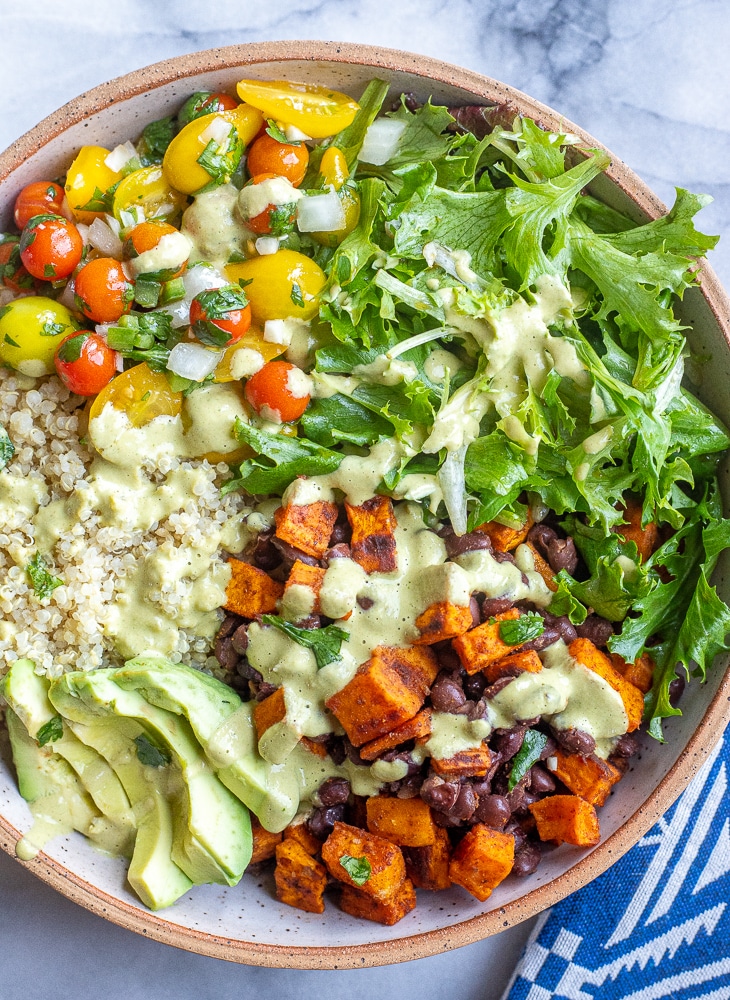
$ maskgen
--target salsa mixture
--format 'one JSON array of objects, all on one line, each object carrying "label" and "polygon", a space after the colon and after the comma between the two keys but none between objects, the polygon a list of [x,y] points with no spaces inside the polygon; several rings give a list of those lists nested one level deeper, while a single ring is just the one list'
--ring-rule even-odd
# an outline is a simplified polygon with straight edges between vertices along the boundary
[{"label": "salsa mixture", "polygon": [[690,675],[702,679],[730,633],[730,612],[708,580],[729,540],[715,473],[729,434],[687,387],[702,360],[691,358],[674,308],[715,239],[699,233],[691,220],[706,199],[681,190],[669,215],[640,226],[588,193],[609,157],[523,118],[504,128],[491,108],[424,105],[374,79],[357,101],[321,86],[242,79],[236,94],[197,92],[180,109],[114,149],[81,147],[64,177],[38,180],[17,192],[13,231],[0,236],[0,684],[19,787],[35,818],[17,853],[30,859],[51,836],[77,829],[104,850],[129,857],[129,883],[147,907],[169,906],[196,883],[237,884],[246,868],[273,860],[276,894],[284,903],[319,914],[331,889],[346,913],[392,925],[416,906],[416,891],[460,886],[483,902],[507,875],[528,877],[556,844],[592,847],[601,839],[597,811],[630,766],[640,726],[658,740]]}]

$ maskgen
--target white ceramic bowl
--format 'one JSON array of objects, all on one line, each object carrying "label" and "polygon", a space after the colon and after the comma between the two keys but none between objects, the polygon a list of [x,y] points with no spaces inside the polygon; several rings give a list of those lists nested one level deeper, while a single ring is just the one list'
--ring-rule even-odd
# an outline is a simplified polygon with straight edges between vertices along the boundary
[{"label": "white ceramic bowl", "polygon": [[[392,963],[422,957],[479,940],[540,911],[591,880],[631,847],[678,795],[708,755],[730,717],[730,677],[718,663],[706,685],[692,684],[682,703],[684,715],[666,725],[668,741],[664,747],[650,740],[600,814],[603,842],[592,851],[565,846],[548,854],[535,874],[526,879],[508,878],[483,905],[459,888],[439,893],[420,892],[418,907],[392,929],[348,917],[331,902],[321,917],[281,905],[274,896],[272,878],[246,876],[234,890],[214,886],[198,887],[169,910],[153,914],[140,905],[125,884],[126,864],[95,852],[79,834],[55,840],[27,867],[67,896],[112,921],[153,938],[199,953],[250,964],[302,968],[343,968]],[[174,112],[191,92],[202,89],[233,91],[239,77],[319,82],[357,96],[374,75],[389,80],[394,98],[404,91],[448,105],[494,104],[494,120],[510,124],[516,112],[526,114],[552,130],[570,130],[592,148],[602,145],[557,113],[521,93],[488,78],[420,55],[363,46],[323,42],[274,42],[217,49],[165,61],[101,85],[50,115],[0,156],[0,223],[7,228],[15,195],[29,181],[62,174],[80,145],[94,143],[109,147],[139,134],[146,122]],[[692,345],[702,354],[714,357],[701,392],[702,400],[730,424],[730,308],[710,268],[703,266],[699,287],[688,290],[679,314],[693,328]],[[665,207],[624,164],[614,158],[608,171],[590,186],[593,193],[641,221],[663,214]],[[30,827],[30,812],[18,793],[6,746],[0,760],[0,846],[12,854],[18,837]],[[720,565],[715,581],[726,598],[730,590],[727,563]]]}]

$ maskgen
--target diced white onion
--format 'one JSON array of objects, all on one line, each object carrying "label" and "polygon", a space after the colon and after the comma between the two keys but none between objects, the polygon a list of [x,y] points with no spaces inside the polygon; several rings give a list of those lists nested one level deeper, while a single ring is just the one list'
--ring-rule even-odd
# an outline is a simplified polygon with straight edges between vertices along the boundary
[{"label": "diced white onion", "polygon": [[465,459],[467,448],[466,444],[454,451],[449,451],[438,473],[438,481],[443,493],[445,505],[455,534],[462,535],[467,532],[467,497],[465,481]]},{"label": "diced white onion", "polygon": [[84,245],[88,245],[90,241],[89,238],[89,231],[90,227],[85,224],[77,222],[75,224]]},{"label": "diced white onion", "polygon": [[121,229],[120,222],[112,215],[106,213],[104,220],[109,227],[112,231],[114,233],[119,236]]},{"label": "diced white onion", "polygon": [[182,277],[185,294],[183,298],[161,308],[171,315],[173,328],[178,328],[189,324],[189,311],[192,300],[199,293],[206,290],[219,288],[229,284],[225,277],[215,268],[206,264],[198,264],[188,269]]},{"label": "diced white onion", "polygon": [[88,242],[96,249],[105,255],[120,259],[122,255],[122,244],[117,234],[112,230],[108,224],[97,217],[91,224],[88,233]]},{"label": "diced white onion", "polygon": [[393,157],[406,126],[406,122],[395,119],[381,118],[375,120],[367,129],[359,155],[360,160],[373,165],[383,165]]},{"label": "diced white onion", "polygon": [[263,236],[256,239],[255,246],[257,253],[261,255],[270,255],[276,253],[279,248],[279,238],[272,236]]},{"label": "diced white onion", "polygon": [[95,333],[101,337],[105,340],[108,338],[109,324],[95,324]]},{"label": "diced white onion", "polygon": [[75,286],[72,278],[66,285],[57,299],[60,304],[73,311],[77,309],[74,296]]},{"label": "diced white onion", "polygon": [[221,358],[221,352],[209,350],[198,344],[182,342],[176,345],[170,353],[167,363],[167,369],[181,377],[200,382],[214,371]]},{"label": "diced white onion", "polygon": [[297,224],[300,232],[333,232],[343,229],[345,225],[345,214],[338,195],[331,191],[324,194],[314,195],[303,198],[297,204]]},{"label": "diced white onion", "polygon": [[132,159],[137,158],[137,152],[131,141],[127,141],[124,143],[116,146],[108,155],[105,159],[105,164],[111,170],[117,172],[121,172],[125,165]]},{"label": "diced white onion", "polygon": [[283,131],[286,137],[289,142],[303,142],[311,140],[313,138],[293,125],[290,124],[283,127]]},{"label": "diced white onion", "polygon": [[549,771],[556,771],[558,767],[558,760],[557,756],[549,756],[546,760],[546,766]]},{"label": "diced white onion", "polygon": [[210,123],[200,134],[200,137],[206,144],[212,140],[221,148],[227,146],[228,140],[233,126],[223,118],[216,115]]},{"label": "diced white onion", "polygon": [[126,209],[120,210],[120,221],[122,226],[126,229],[137,225],[145,221],[145,216],[143,208],[139,204]]}]

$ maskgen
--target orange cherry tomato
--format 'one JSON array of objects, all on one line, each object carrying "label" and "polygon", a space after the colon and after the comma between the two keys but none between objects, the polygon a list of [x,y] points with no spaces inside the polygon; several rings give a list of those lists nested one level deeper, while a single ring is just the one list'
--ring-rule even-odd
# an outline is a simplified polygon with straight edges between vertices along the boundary
[{"label": "orange cherry tomato", "polygon": [[123,245],[123,257],[127,260],[157,247],[162,236],[179,232],[176,228],[164,221],[150,220],[139,224],[129,231]]},{"label": "orange cherry tomato", "polygon": [[76,226],[61,216],[54,215],[35,216],[24,228],[20,240],[20,257],[28,272],[36,278],[54,281],[68,277],[80,263],[83,251],[83,241]]},{"label": "orange cherry tomato", "polygon": [[143,427],[157,417],[163,415],[175,417],[181,413],[183,396],[181,392],[173,392],[164,373],[152,370],[143,362],[132,367],[119,374],[104,388],[93,402],[89,411],[89,422],[99,417],[108,403],[115,409],[126,414],[133,427]]},{"label": "orange cherry tomato", "polygon": [[32,289],[37,283],[27,271],[20,260],[19,238],[8,234],[1,234],[0,239],[0,279],[5,287],[17,294]]},{"label": "orange cherry tomato", "polygon": [[60,185],[50,181],[41,181],[26,185],[20,192],[16,199],[14,209],[14,218],[18,229],[22,230],[33,216],[48,214],[62,215],[64,191]]},{"label": "orange cherry tomato", "polygon": [[305,176],[309,160],[309,150],[303,143],[298,145],[282,143],[266,133],[254,141],[248,153],[247,167],[251,175],[257,175],[267,173],[286,177],[294,187],[298,187],[302,182]]},{"label": "orange cherry tomato", "polygon": [[54,361],[57,373],[68,389],[75,394],[85,396],[95,396],[109,383],[116,373],[116,354],[100,335],[86,331],[78,331],[67,336],[58,346]]},{"label": "orange cherry tomato", "polygon": [[266,364],[247,381],[245,388],[246,399],[256,412],[265,419],[281,423],[292,422],[302,416],[310,401],[307,376],[297,366],[285,361],[271,361]]},{"label": "orange cherry tomato", "polygon": [[113,258],[101,257],[90,261],[81,268],[75,278],[74,297],[77,308],[88,318],[98,323],[113,323],[130,309],[134,293],[132,284],[128,280],[119,262]]},{"label": "orange cherry tomato", "polygon": [[225,347],[241,339],[251,326],[251,309],[244,291],[239,285],[229,285],[216,289],[209,289],[198,294],[192,301],[190,308],[190,322],[193,335],[203,344],[216,347]]}]

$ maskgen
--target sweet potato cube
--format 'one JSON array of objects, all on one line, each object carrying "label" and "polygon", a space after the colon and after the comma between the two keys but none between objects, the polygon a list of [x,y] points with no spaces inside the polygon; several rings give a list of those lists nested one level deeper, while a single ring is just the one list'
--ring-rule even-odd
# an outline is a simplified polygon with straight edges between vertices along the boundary
[{"label": "sweet potato cube", "polygon": [[402,847],[419,847],[431,845],[435,842],[437,828],[432,817],[430,807],[420,798],[403,799],[379,795],[367,798],[367,822],[368,830]]},{"label": "sweet potato cube", "polygon": [[517,651],[486,667],[483,672],[490,684],[505,676],[515,675],[524,672],[538,673],[542,670],[542,663],[537,653],[533,649],[521,652]]},{"label": "sweet potato cube", "polygon": [[563,842],[582,847],[595,846],[600,840],[599,822],[594,806],[578,795],[552,795],[544,798],[528,806],[536,822],[538,835],[542,841],[554,841],[559,844]]},{"label": "sweet potato cube", "polygon": [[486,775],[492,763],[491,753],[487,746],[484,745],[477,747],[457,751],[452,757],[439,759],[431,758],[431,766],[434,772],[442,777],[473,777]]},{"label": "sweet potato cube", "polygon": [[352,529],[351,550],[352,558],[368,573],[380,572],[385,573],[392,572],[397,568],[395,530],[397,524],[391,499],[381,496],[374,496],[361,505],[355,506],[345,503],[346,513]]},{"label": "sweet potato cube", "polygon": [[267,830],[263,827],[255,816],[251,814],[251,821],[253,845],[252,855],[250,863],[256,864],[275,856],[276,845],[281,842],[283,838],[282,832],[274,833]]},{"label": "sweet potato cube", "polygon": [[305,736],[302,736],[300,742],[309,752],[323,759],[329,755],[325,744]]},{"label": "sweet potato cube", "polygon": [[470,607],[457,605],[447,601],[441,601],[429,606],[416,620],[416,627],[422,632],[414,644],[431,644],[461,635],[473,627],[474,623]]},{"label": "sweet potato cube", "polygon": [[246,618],[251,619],[258,615],[275,612],[283,591],[283,584],[270,578],[263,570],[236,559],[231,559],[228,563],[231,569],[231,577],[227,586],[225,609]]},{"label": "sweet potato cube", "polygon": [[612,530],[624,538],[626,542],[636,542],[639,556],[641,562],[646,561],[659,545],[660,541],[659,526],[654,522],[650,522],[642,528],[642,504],[637,498],[627,498],[623,510],[624,519],[627,523],[615,526]]},{"label": "sweet potato cube", "polygon": [[289,504],[275,511],[276,536],[296,548],[313,557],[320,559],[329,546],[329,542],[338,514],[337,504],[329,501],[317,501],[310,504]]},{"label": "sweet potato cube", "polygon": [[627,731],[631,732],[639,727],[642,720],[644,708],[643,694],[638,688],[628,681],[616,670],[608,656],[596,647],[589,639],[577,638],[568,647],[570,656],[602,677],[621,696],[628,719]]},{"label": "sweet potato cube", "polygon": [[449,865],[449,873],[451,880],[464,888],[479,900],[484,901],[490,896],[493,890],[511,871],[514,861],[514,837],[510,834],[502,833],[479,823],[471,827],[455,849]]},{"label": "sweet potato cube", "polygon": [[325,867],[318,861],[296,840],[288,837],[276,846],[276,866],[274,872],[277,898],[286,904],[308,912],[322,913],[325,908],[323,896],[327,883],[327,875]]},{"label": "sweet potato cube", "polygon": [[534,522],[529,514],[525,524],[518,528],[513,528],[495,521],[486,522],[475,529],[486,534],[490,537],[494,549],[502,552],[510,551],[525,541],[529,531]]},{"label": "sweet potato cube", "polygon": [[621,772],[610,763],[596,756],[583,757],[577,754],[568,754],[559,748],[554,751],[555,766],[551,768],[551,774],[559,779],[570,791],[596,806],[603,806],[613,786],[622,776]]},{"label": "sweet potato cube", "polygon": [[437,891],[448,888],[451,884],[451,879],[449,875],[449,865],[451,854],[451,846],[447,831],[440,827],[436,827],[436,837],[433,844],[427,846],[403,849],[407,875],[417,888]]},{"label": "sweet potato cube", "polygon": [[535,572],[539,573],[549,590],[555,592],[559,589],[555,578],[555,574],[548,562],[531,542],[527,542],[526,545],[530,550],[533,560]]},{"label": "sweet potato cube", "polygon": [[416,894],[413,884],[409,879],[405,879],[392,895],[383,899],[377,899],[356,888],[344,885],[340,897],[340,906],[343,911],[353,916],[366,919],[389,926],[394,925],[416,906]]},{"label": "sweet potato cube", "polygon": [[297,822],[289,825],[283,832],[284,840],[290,839],[295,840],[301,845],[308,854],[315,856],[319,854],[321,847],[321,841],[309,832],[306,822]]},{"label": "sweet potato cube", "polygon": [[519,617],[519,613],[515,608],[496,616],[494,622],[486,622],[466,633],[452,640],[452,645],[457,653],[466,672],[470,674],[474,674],[485,669],[490,665],[514,652],[517,648],[503,642],[499,634],[499,622],[509,620],[514,620]]},{"label": "sweet potato cube", "polygon": [[432,718],[430,709],[424,708],[414,718],[397,727],[388,733],[363,745],[359,750],[360,756],[368,762],[376,759],[388,750],[392,749],[410,740],[429,736],[432,728]]},{"label": "sweet potato cube", "polygon": [[429,647],[381,647],[374,649],[370,659],[360,666],[351,681],[324,703],[341,723],[353,745],[357,746],[384,735],[414,717],[421,707],[438,671],[438,662]]},{"label": "sweet potato cube", "polygon": [[637,687],[643,694],[651,690],[655,665],[653,659],[646,653],[642,654],[632,663],[626,660],[619,654],[611,652],[610,657],[612,664],[625,680]]},{"label": "sweet potato cube", "polygon": [[253,719],[258,741],[264,733],[273,725],[284,720],[286,716],[286,709],[284,688],[280,686],[277,690],[260,702],[256,704],[253,710]]},{"label": "sweet potato cube", "polygon": [[[332,832],[322,846],[322,859],[330,873],[335,879],[353,888],[359,888],[363,894],[377,899],[386,900],[394,895],[405,879],[405,862],[400,848],[384,838],[341,822],[336,822]],[[357,859],[366,858],[370,865],[370,875],[360,887],[354,882],[341,862],[346,855]]]},{"label": "sweet potato cube", "polygon": [[319,596],[326,571],[324,568],[307,564],[297,560],[292,567],[284,587],[283,602],[287,602],[287,594],[292,594],[292,588],[305,588],[313,593],[313,599],[311,613],[320,613]]}]

